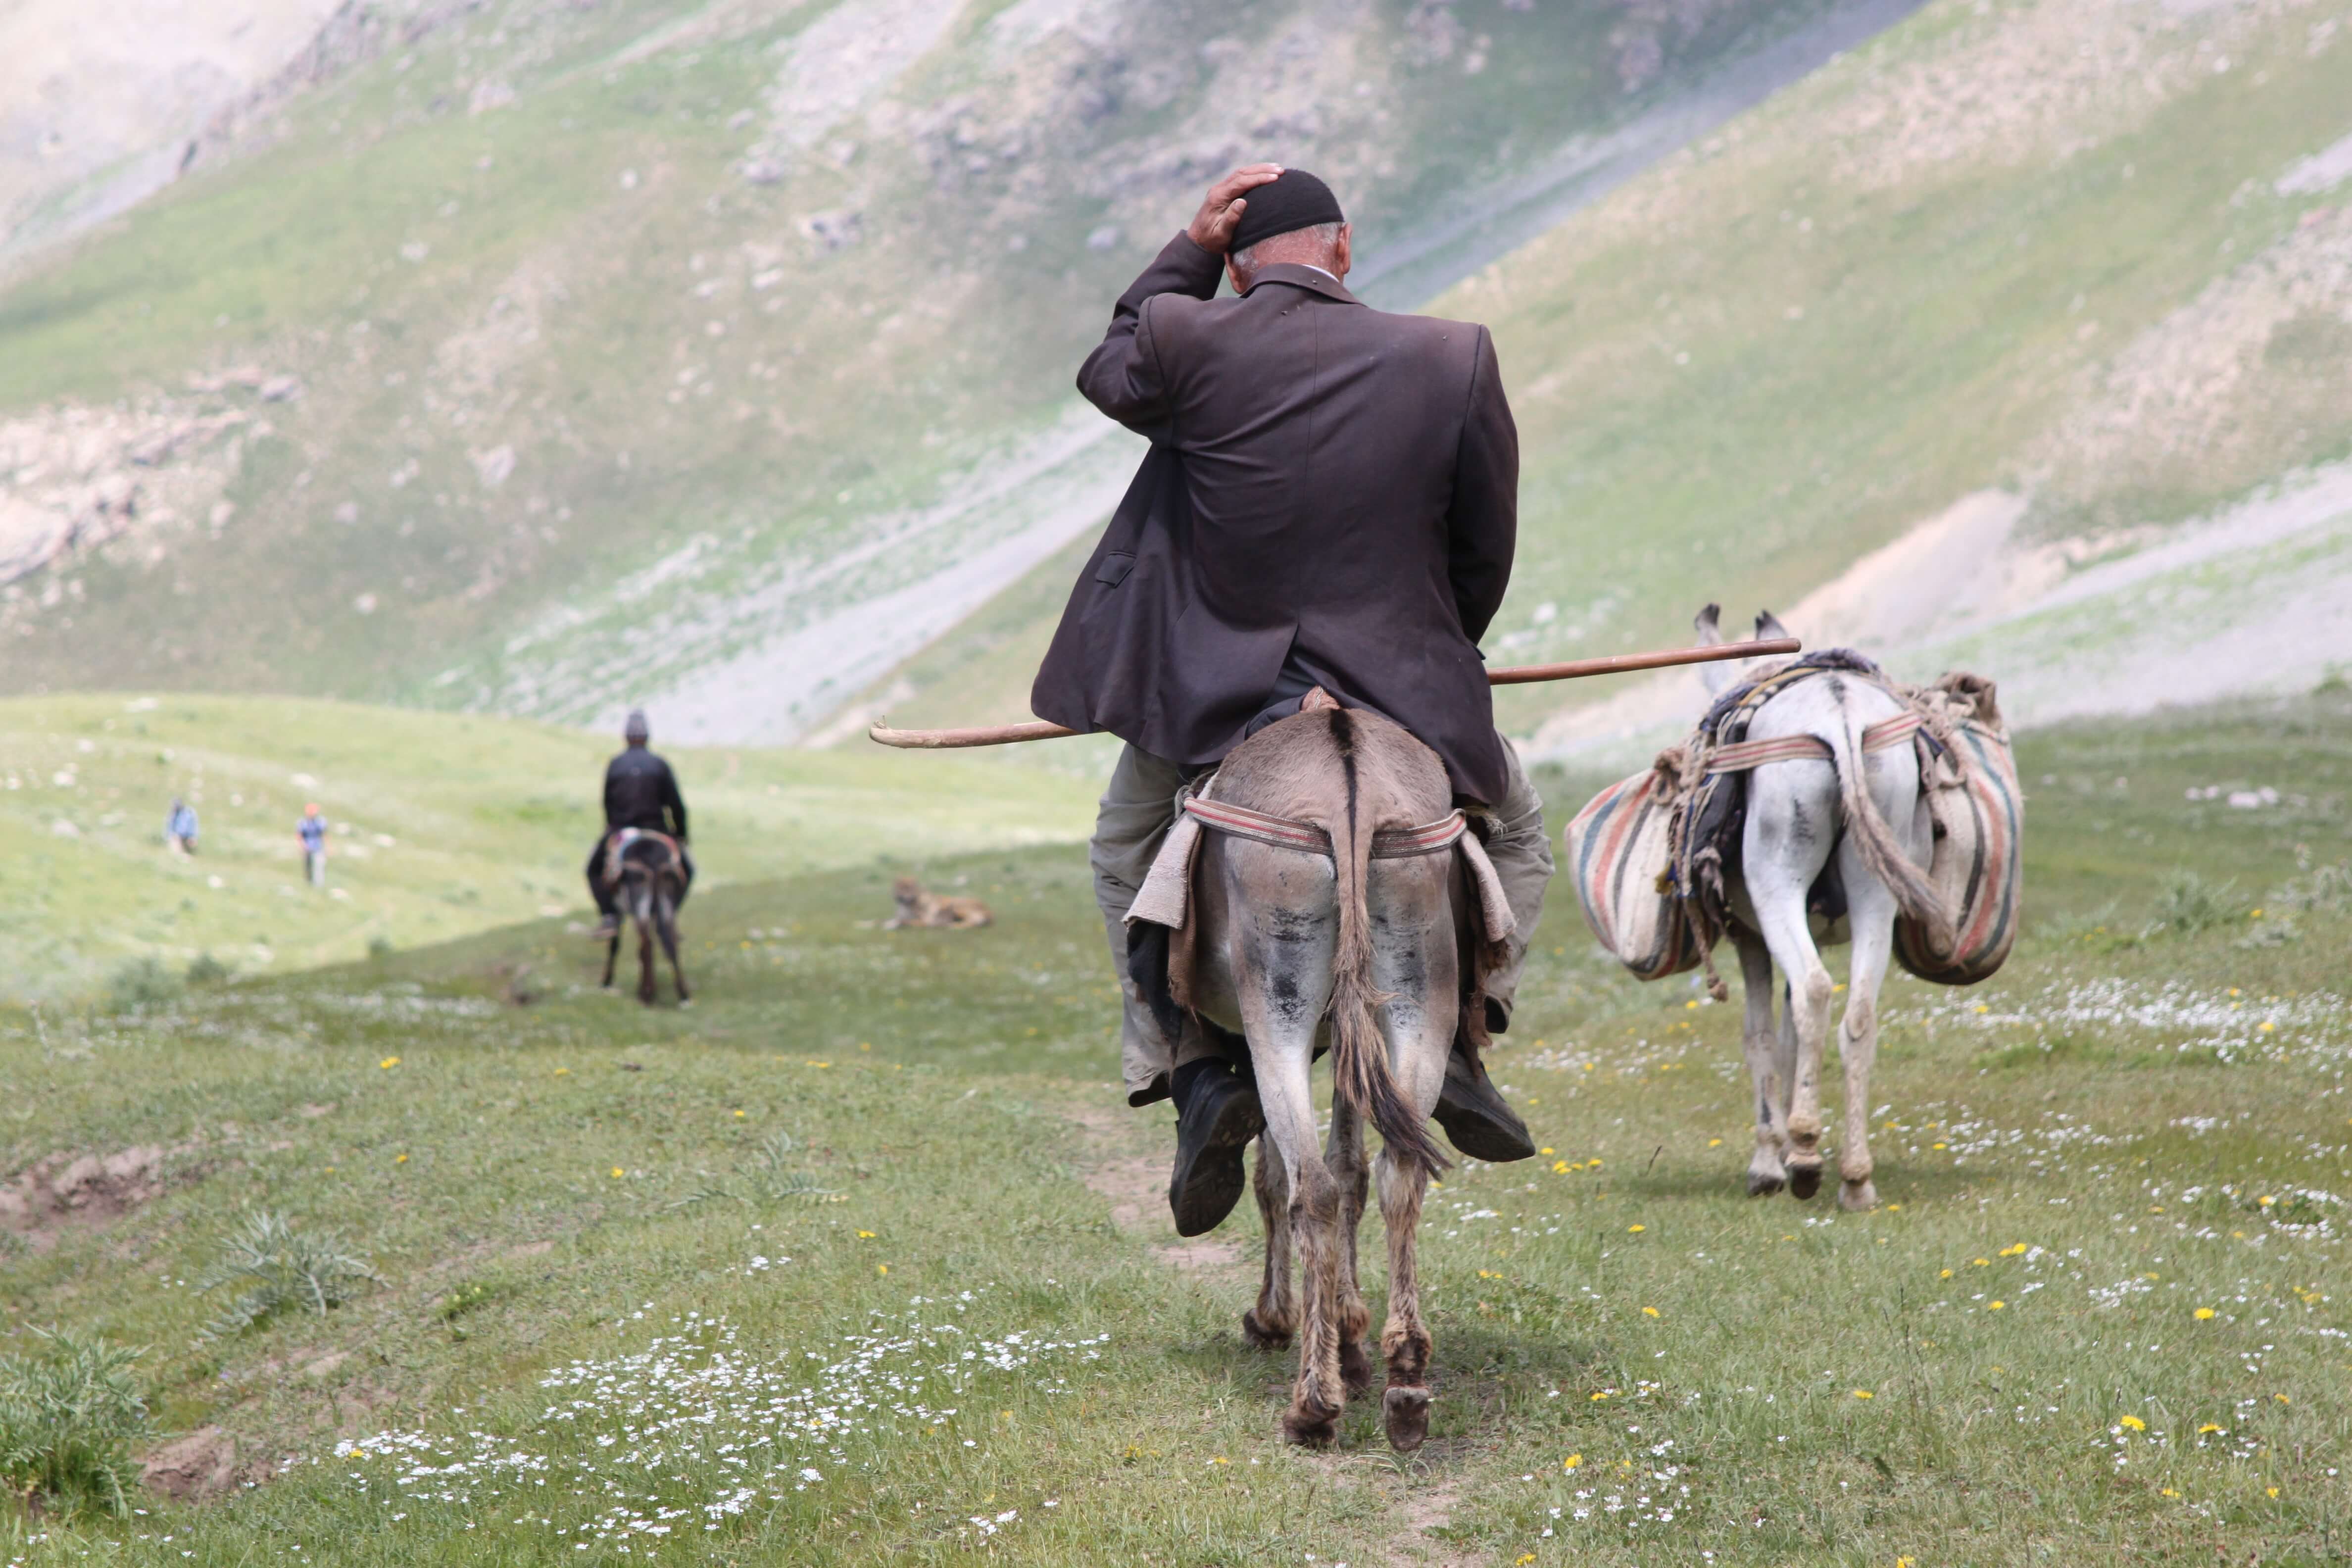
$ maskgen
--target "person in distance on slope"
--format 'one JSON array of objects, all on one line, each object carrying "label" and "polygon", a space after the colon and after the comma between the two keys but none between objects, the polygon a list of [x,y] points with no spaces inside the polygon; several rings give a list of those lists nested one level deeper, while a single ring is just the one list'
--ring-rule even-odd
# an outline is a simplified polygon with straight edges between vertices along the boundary
[{"label": "person in distance on slope", "polygon": [[603,798],[605,827],[597,839],[583,870],[601,917],[594,935],[600,940],[610,940],[619,926],[615,889],[604,877],[604,863],[611,837],[627,828],[663,833],[677,840],[689,887],[695,871],[688,847],[688,815],[676,779],[667,761],[649,750],[649,723],[643,710],[632,710],[624,727],[625,750],[609,762],[604,783]]},{"label": "person in distance on slope", "polygon": [[196,813],[181,797],[174,797],[167,816],[166,829],[166,842],[173,850],[191,856],[196,853],[199,829]]},{"label": "person in distance on slope", "polygon": [[324,888],[326,879],[326,843],[328,825],[318,805],[314,802],[306,805],[304,814],[298,823],[298,837],[302,847],[307,879],[311,886]]},{"label": "person in distance on slope", "polygon": [[[1118,301],[1108,334],[1078,372],[1078,388],[1098,409],[1151,440],[1152,447],[1075,589],[1032,691],[1035,714],[1078,731],[1109,731],[1127,742],[1102,800],[1090,859],[1125,1005],[1122,1048],[1130,1105],[1173,1097],[1181,1118],[1170,1201],[1181,1234],[1200,1234],[1222,1220],[1243,1191],[1243,1148],[1264,1125],[1254,1084],[1233,1068],[1246,1048],[1188,1019],[1181,1039],[1167,1038],[1129,974],[1125,916],[1172,820],[1176,791],[1260,726],[1296,713],[1312,689],[1395,720],[1439,755],[1459,796],[1491,816],[1487,852],[1503,880],[1517,925],[1511,963],[1489,997],[1488,1028],[1503,1031],[1552,867],[1539,799],[1495,721],[1477,640],[1502,603],[1515,551],[1517,443],[1491,339],[1483,326],[1373,310],[1347,289],[1353,233],[1330,189],[1312,174],[1257,163],[1229,174]],[[1436,1118],[1464,1152],[1498,1162],[1534,1153],[1525,1128],[1459,1040]]]}]

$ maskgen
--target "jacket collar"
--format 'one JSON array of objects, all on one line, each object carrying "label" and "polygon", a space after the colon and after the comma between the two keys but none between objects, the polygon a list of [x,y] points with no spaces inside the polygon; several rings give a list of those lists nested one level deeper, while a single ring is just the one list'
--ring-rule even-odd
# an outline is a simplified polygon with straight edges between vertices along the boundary
[{"label": "jacket collar", "polygon": [[1276,262],[1265,267],[1252,285],[1250,293],[1269,283],[1281,283],[1309,290],[1342,303],[1361,304],[1341,283],[1318,268],[1299,264]]}]

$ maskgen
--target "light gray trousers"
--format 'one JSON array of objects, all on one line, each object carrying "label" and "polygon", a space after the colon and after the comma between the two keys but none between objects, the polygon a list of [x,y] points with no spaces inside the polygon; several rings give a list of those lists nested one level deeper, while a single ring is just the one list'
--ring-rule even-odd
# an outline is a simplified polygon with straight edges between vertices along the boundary
[{"label": "light gray trousers", "polygon": [[[1198,1030],[1188,1027],[1177,1041],[1166,1037],[1129,975],[1126,915],[1148,873],[1174,816],[1184,772],[1177,766],[1129,745],[1124,748],[1100,801],[1089,858],[1111,957],[1123,998],[1122,1069],[1130,1105],[1144,1105],[1167,1095],[1169,1075],[1178,1067],[1217,1051]],[[1527,778],[1515,749],[1505,740],[1509,775],[1504,799],[1494,811],[1494,829],[1485,847],[1508,899],[1517,927],[1507,967],[1490,981],[1489,995],[1510,1008],[1554,868],[1539,797]]]}]

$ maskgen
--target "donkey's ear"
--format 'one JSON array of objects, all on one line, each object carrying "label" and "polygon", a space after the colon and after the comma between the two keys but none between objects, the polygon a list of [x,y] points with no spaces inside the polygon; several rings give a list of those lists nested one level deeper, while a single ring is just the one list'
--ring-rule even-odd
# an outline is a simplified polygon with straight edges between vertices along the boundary
[{"label": "donkey's ear", "polygon": [[1756,618],[1756,637],[1760,640],[1780,639],[1790,637],[1790,634],[1780,620],[1769,609],[1759,613]]},{"label": "donkey's ear", "polygon": [[1720,605],[1709,602],[1695,617],[1693,623],[1696,634],[1695,647],[1710,647],[1718,645],[1722,640],[1719,626],[1720,616]]}]

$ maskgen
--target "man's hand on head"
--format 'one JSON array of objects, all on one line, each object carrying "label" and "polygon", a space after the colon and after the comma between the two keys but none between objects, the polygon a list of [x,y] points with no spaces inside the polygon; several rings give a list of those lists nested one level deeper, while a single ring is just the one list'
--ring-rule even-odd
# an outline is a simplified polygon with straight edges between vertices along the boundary
[{"label": "man's hand on head", "polygon": [[1257,163],[1236,169],[1213,186],[1186,232],[1194,243],[1212,254],[1222,256],[1227,253],[1233,236],[1246,206],[1245,193],[1280,177],[1283,166],[1274,163]]}]

